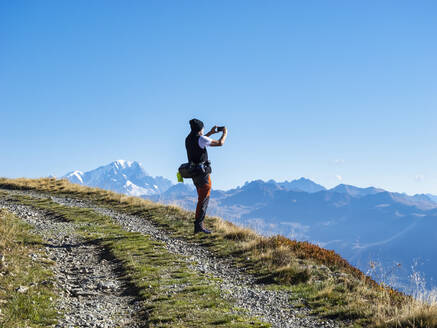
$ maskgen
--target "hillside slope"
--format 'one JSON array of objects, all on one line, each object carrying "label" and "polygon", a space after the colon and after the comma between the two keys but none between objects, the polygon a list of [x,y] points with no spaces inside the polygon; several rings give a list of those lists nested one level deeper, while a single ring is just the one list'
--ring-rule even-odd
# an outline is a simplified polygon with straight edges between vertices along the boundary
[{"label": "hillside slope", "polygon": [[[414,268],[414,272],[420,272],[424,278],[428,289],[437,288],[437,262],[434,254],[437,254],[437,244],[432,242],[435,236],[432,232],[437,230],[437,205],[429,197],[420,195],[410,196],[371,187],[367,188],[360,188],[348,185],[340,185],[332,189],[313,192],[305,192],[293,190],[286,190],[277,183],[258,180],[246,184],[242,187],[227,191],[212,191],[209,213],[226,218],[232,222],[251,227],[265,235],[280,234],[289,238],[309,242],[333,250],[364,272],[372,272],[372,276],[379,282],[391,282],[395,288],[409,293],[415,285],[411,278],[413,264],[418,263]],[[160,195],[146,197],[165,204],[176,204],[192,211],[196,203],[196,192],[179,183]],[[395,269],[396,280],[384,278],[380,271],[391,272],[394,264],[401,264]],[[382,263],[382,269],[374,273],[369,264],[375,262]],[[420,231],[428,231],[425,235],[416,232]]]},{"label": "hillside slope", "polygon": [[[144,280],[152,279],[158,267],[146,269],[133,263],[141,263],[143,254],[147,247],[141,251],[132,249],[136,245],[129,242],[129,238],[147,238],[166,245],[166,250],[174,254],[187,256],[187,268],[197,274],[208,274],[220,279],[228,287],[234,301],[222,294],[211,303],[216,310],[216,304],[230,304],[221,309],[226,316],[233,312],[231,303],[246,308],[247,315],[241,317],[243,321],[254,315],[260,316],[260,320],[278,327],[284,326],[281,322],[295,322],[297,326],[315,327],[325,318],[336,318],[337,324],[344,323],[366,326],[412,326],[433,327],[436,323],[436,310],[434,305],[428,306],[385,287],[378,285],[336,254],[305,242],[297,242],[281,237],[262,237],[247,229],[240,228],[218,218],[207,218],[207,224],[213,226],[215,233],[211,236],[192,235],[192,213],[173,207],[163,206],[135,198],[131,198],[106,191],[76,186],[64,181],[52,179],[28,180],[13,180],[1,179],[0,187],[5,189],[4,201],[21,204],[53,213],[67,219],[87,224],[87,235],[98,235],[116,256],[131,258],[125,265],[131,283],[139,289],[139,295],[150,296],[148,290],[153,284],[145,284]],[[170,304],[176,304],[180,289],[187,291],[186,285],[178,283],[177,277],[186,274],[185,269],[173,274],[168,284],[165,300],[144,297],[145,304],[149,301],[149,318],[159,318],[162,325],[164,309],[169,309]],[[169,313],[169,326],[177,326],[177,320]],[[26,194],[9,191],[16,189],[34,191]],[[177,315],[192,313],[187,307]],[[57,196],[50,200],[42,192]],[[232,318],[221,326],[232,326]],[[170,268],[182,267],[175,264],[168,263]],[[111,236],[125,236],[114,241]],[[232,277],[238,277],[238,281],[232,283]],[[333,321],[322,325],[336,325]],[[199,312],[196,320],[202,317]],[[198,296],[189,295],[196,300]]]}]

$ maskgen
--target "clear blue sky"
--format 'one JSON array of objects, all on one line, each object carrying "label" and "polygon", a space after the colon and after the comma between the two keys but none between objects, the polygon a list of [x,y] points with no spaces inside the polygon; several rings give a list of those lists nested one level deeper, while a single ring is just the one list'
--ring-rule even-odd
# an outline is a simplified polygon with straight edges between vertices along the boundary
[{"label": "clear blue sky", "polygon": [[246,180],[263,179],[289,180],[303,176],[329,187],[342,182],[359,186],[374,186],[407,193],[437,192],[437,1],[108,1],[0,1],[0,176],[19,177],[60,176],[74,169],[86,171],[118,159],[139,160],[150,174],[166,176],[174,181],[177,166],[186,160],[184,139],[189,130],[188,122],[193,116],[203,120],[208,128],[215,124],[229,126],[229,137],[224,148],[211,149],[214,188],[225,189],[243,184]]}]

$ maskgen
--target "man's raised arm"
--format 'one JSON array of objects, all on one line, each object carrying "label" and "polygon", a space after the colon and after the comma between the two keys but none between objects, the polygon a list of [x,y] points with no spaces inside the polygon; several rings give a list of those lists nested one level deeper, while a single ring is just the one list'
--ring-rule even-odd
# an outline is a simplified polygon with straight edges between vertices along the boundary
[{"label": "man's raised arm", "polygon": [[[223,146],[225,142],[227,135],[227,130],[225,126],[223,129],[223,133],[219,140],[212,140],[210,145],[211,147],[218,146]],[[216,127],[215,125],[207,135],[207,137],[209,133],[213,134],[219,132],[217,131],[216,130],[217,127]]]}]

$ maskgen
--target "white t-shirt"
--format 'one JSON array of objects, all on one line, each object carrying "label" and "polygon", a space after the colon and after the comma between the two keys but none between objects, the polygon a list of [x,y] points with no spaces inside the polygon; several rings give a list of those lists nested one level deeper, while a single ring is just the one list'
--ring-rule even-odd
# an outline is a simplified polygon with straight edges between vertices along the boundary
[{"label": "white t-shirt", "polygon": [[201,149],[205,149],[206,146],[210,146],[210,145],[212,141],[212,139],[206,136],[202,135],[201,137],[200,135],[198,142],[199,146]]}]

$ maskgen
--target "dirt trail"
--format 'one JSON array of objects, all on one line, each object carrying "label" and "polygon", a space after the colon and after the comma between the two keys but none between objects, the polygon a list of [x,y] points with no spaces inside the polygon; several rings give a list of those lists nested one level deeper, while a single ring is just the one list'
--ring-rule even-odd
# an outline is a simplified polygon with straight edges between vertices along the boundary
[{"label": "dirt trail", "polygon": [[140,308],[140,304],[132,293],[130,288],[120,277],[120,266],[110,258],[102,247],[86,241],[75,233],[75,227],[73,223],[65,221],[57,217],[29,207],[0,201],[0,207],[6,208],[24,221],[33,226],[33,230],[43,238],[47,257],[55,262],[53,269],[55,282],[59,297],[57,304],[58,311],[65,314],[55,327],[94,327],[98,328],[121,327],[143,327],[136,316]]}]

